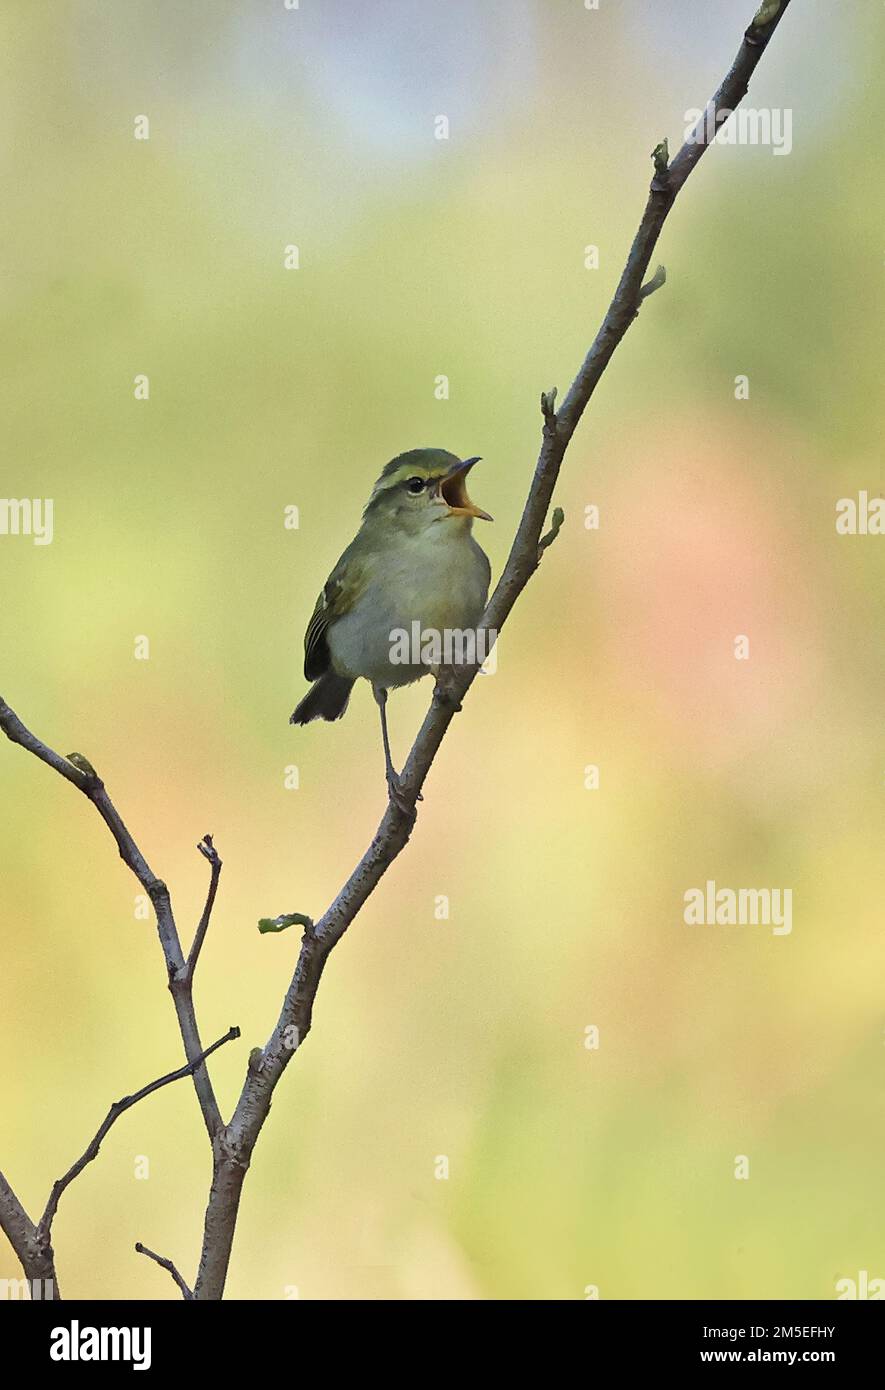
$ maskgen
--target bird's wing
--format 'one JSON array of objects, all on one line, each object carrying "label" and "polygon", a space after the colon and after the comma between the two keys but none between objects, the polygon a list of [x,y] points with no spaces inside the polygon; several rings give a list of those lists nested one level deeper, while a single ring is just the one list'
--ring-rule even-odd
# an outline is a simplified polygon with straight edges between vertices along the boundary
[{"label": "bird's wing", "polygon": [[481,547],[478,546],[479,551],[482,558],[484,574],[484,580],[485,594],[484,603],[487,602],[488,595],[491,579],[491,564],[488,557]]},{"label": "bird's wing", "polygon": [[363,592],[366,584],[366,568],[359,555],[354,554],[352,545],[343,554],[331,574],[319,596],[305,634],[304,644],[305,654],[304,673],[307,680],[316,680],[329,670],[331,661],[327,639],[329,625],[347,613]]}]

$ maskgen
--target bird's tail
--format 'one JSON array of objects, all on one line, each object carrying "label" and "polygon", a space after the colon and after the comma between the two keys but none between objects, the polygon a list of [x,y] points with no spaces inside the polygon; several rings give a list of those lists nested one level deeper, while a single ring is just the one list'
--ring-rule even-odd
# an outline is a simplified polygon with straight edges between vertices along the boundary
[{"label": "bird's tail", "polygon": [[303,725],[319,718],[329,721],[337,720],[343,716],[348,704],[354,681],[329,671],[317,680],[290,716],[290,723]]}]

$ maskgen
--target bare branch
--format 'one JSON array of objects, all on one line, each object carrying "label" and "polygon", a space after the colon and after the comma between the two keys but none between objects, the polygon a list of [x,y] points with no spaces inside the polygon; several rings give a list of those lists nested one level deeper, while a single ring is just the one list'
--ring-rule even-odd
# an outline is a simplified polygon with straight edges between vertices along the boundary
[{"label": "bare branch", "polygon": [[216,896],[222,867],[222,862],[214,846],[212,834],[206,834],[196,847],[210,864],[210,881],[205,905],[186,964],[184,978],[188,984],[192,984],[195,969],[208,927]]},{"label": "bare branch", "polygon": [[[617,289],[598,333],[560,411],[559,430],[567,445],[604,370],[635,316],[642,284],[662,228],[678,193],[708,147],[711,133],[717,122],[735,109],[746,94],[750,79],[771,37],[784,15],[791,0],[780,0],[780,5],[764,4],[748,28],[733,64],[708,105],[714,116],[714,121],[706,121],[706,112],[672,161],[668,161],[665,141],[654,152],[655,172],[646,206]],[[557,462],[553,467],[553,482],[560,466]]]},{"label": "bare branch", "polygon": [[10,1243],[28,1280],[40,1284],[40,1296],[56,1301],[61,1299],[54,1264],[54,1255],[50,1243],[42,1244],[38,1237],[38,1231],[2,1173],[0,1171],[0,1226]]},{"label": "bare branch", "polygon": [[86,1166],[97,1157],[101,1144],[109,1131],[122,1114],[147,1096],[177,1080],[193,1074],[194,1070],[209,1056],[224,1044],[240,1037],[240,1029],[234,1025],[226,1033],[205,1050],[193,1061],[149,1083],[135,1093],[113,1103],[98,1130],[83,1153],[63,1176],[54,1183],[37,1230],[38,1239],[49,1242],[52,1222],[56,1213],[61,1195]]},{"label": "bare branch", "polygon": [[144,1255],[168,1271],[179,1288],[185,1301],[193,1301],[194,1295],[172,1261],[162,1257],[145,1246],[140,1242],[136,1242],[135,1247],[136,1252]]},{"label": "bare branch", "polygon": [[[254,1048],[233,1118],[215,1144],[216,1162],[195,1297],[214,1299],[222,1296],[244,1174],[282,1072],[310,1030],[315,999],[326,960],[410,837],[421,789],[451,721],[476,676],[478,667],[463,666],[454,671],[443,698],[433,698],[401,774],[402,807],[389,803],[370,846],[326,912],[305,935],[276,1028],[262,1051]],[[556,412],[556,391],[545,392],[540,400],[544,421],[541,449],[522,516],[505,567],[480,623],[489,632],[500,632],[514,604],[540,562],[542,530],[564,454],[601,375],[637,314],[641,301],[662,283],[661,271],[652,278],[643,297],[643,281],[666,218],[681,187],[705,151],[708,139],[707,127],[699,126],[671,163],[665,141],[653,153],[655,170],[645,209],[626,264],[605,318],[561,408]],[[790,0],[765,4],[748,28],[735,61],[712,100],[717,110],[733,110],[745,95],[749,79]]]},{"label": "bare branch", "polygon": [[232,1028],[203,1052],[198,1059],[151,1082],[135,1093],[113,1103],[100,1127],[83,1153],[65,1174],[54,1183],[39,1223],[34,1224],[4,1176],[0,1172],[0,1225],[10,1242],[28,1278],[43,1281],[44,1296],[47,1281],[52,1280],[53,1296],[58,1297],[51,1238],[51,1228],[62,1194],[87,1165],[97,1157],[102,1142],[118,1118],[127,1110],[152,1093],[192,1073],[209,1055],[226,1043],[241,1036],[239,1028]]},{"label": "bare branch", "polygon": [[[166,885],[154,876],[112,804],[98,775],[82,754],[63,759],[29,732],[0,700],[0,729],[67,779],[91,800],[111,831],[121,855],[152,899],[189,1066],[176,1075],[191,1069],[213,1150],[213,1178],[207,1207],[199,1272],[193,1294],[172,1263],[139,1244],[135,1248],[168,1270],[186,1298],[216,1299],[223,1293],[245,1173],[282,1073],[311,1028],[314,1002],[327,958],[409,840],[424,782],[453,717],[476,676],[478,666],[455,667],[444,687],[439,683],[402,772],[400,803],[389,802],[370,846],[322,917],[306,926],[297,962],[276,1026],[264,1048],[252,1048],[239,1100],[229,1125],[223,1126],[201,1051],[192,1002],[192,979],[213,907],[221,865],[209,836],[198,846],[211,865],[208,897],[187,962],[183,958]],[[488,633],[498,634],[561,524],[560,508],[553,513],[551,531],[541,536],[564,455],[601,376],[645,300],[665,282],[663,266],[644,282],[661,230],[679,192],[723,120],[738,106],[768,42],[791,0],[765,0],[746,32],[734,63],[707,108],[713,119],[703,118],[671,162],[666,139],[653,151],[654,171],[646,206],[619,282],[599,330],[559,410],[556,390],[542,394],[543,431],[539,456],[507,562],[480,623]],[[0,1183],[0,1221],[24,1249],[34,1230],[7,1185]],[[89,1150],[77,1167],[89,1161]]]},{"label": "bare branch", "polygon": [[191,987],[166,884],[154,874],[113,804],[101,779],[87,759],[77,752],[64,758],[45,744],[28,729],[0,696],[0,728],[12,742],[17,743],[63,776],[90,800],[110,830],[123,860],[147,893],[155,909],[159,936],[166,964],[167,980],[175,1006],[186,1057],[193,1066],[194,1084],[210,1139],[221,1126],[222,1120],[209,1075],[201,1060],[203,1051],[193,1003]]},{"label": "bare branch", "polygon": [[3,1174],[0,1171],[0,1225],[23,1265],[28,1244],[36,1233],[36,1228]]}]

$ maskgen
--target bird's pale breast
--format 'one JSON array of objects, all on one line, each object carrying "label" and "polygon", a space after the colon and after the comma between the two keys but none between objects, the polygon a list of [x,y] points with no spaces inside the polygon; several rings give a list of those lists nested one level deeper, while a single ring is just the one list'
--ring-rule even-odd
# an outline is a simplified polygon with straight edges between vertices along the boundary
[{"label": "bird's pale breast", "polygon": [[486,605],[489,572],[488,560],[465,526],[448,519],[431,528],[433,534],[399,538],[378,560],[373,578],[351,610],[329,626],[328,643],[334,669],[340,674],[367,679],[387,687],[410,683],[427,673],[427,668],[390,660],[395,632],[412,633],[415,621],[425,633],[474,628]]}]

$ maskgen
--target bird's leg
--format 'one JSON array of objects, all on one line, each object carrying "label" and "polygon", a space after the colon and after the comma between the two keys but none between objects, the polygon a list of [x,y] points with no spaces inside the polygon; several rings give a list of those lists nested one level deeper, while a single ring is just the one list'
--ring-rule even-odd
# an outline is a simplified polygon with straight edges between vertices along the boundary
[{"label": "bird's leg", "polygon": [[386,716],[387,689],[373,684],[372,688],[380,713],[385,760],[386,779],[390,800],[405,814],[411,816],[415,814],[414,806],[410,805],[403,793],[399,776],[393,767]]}]

